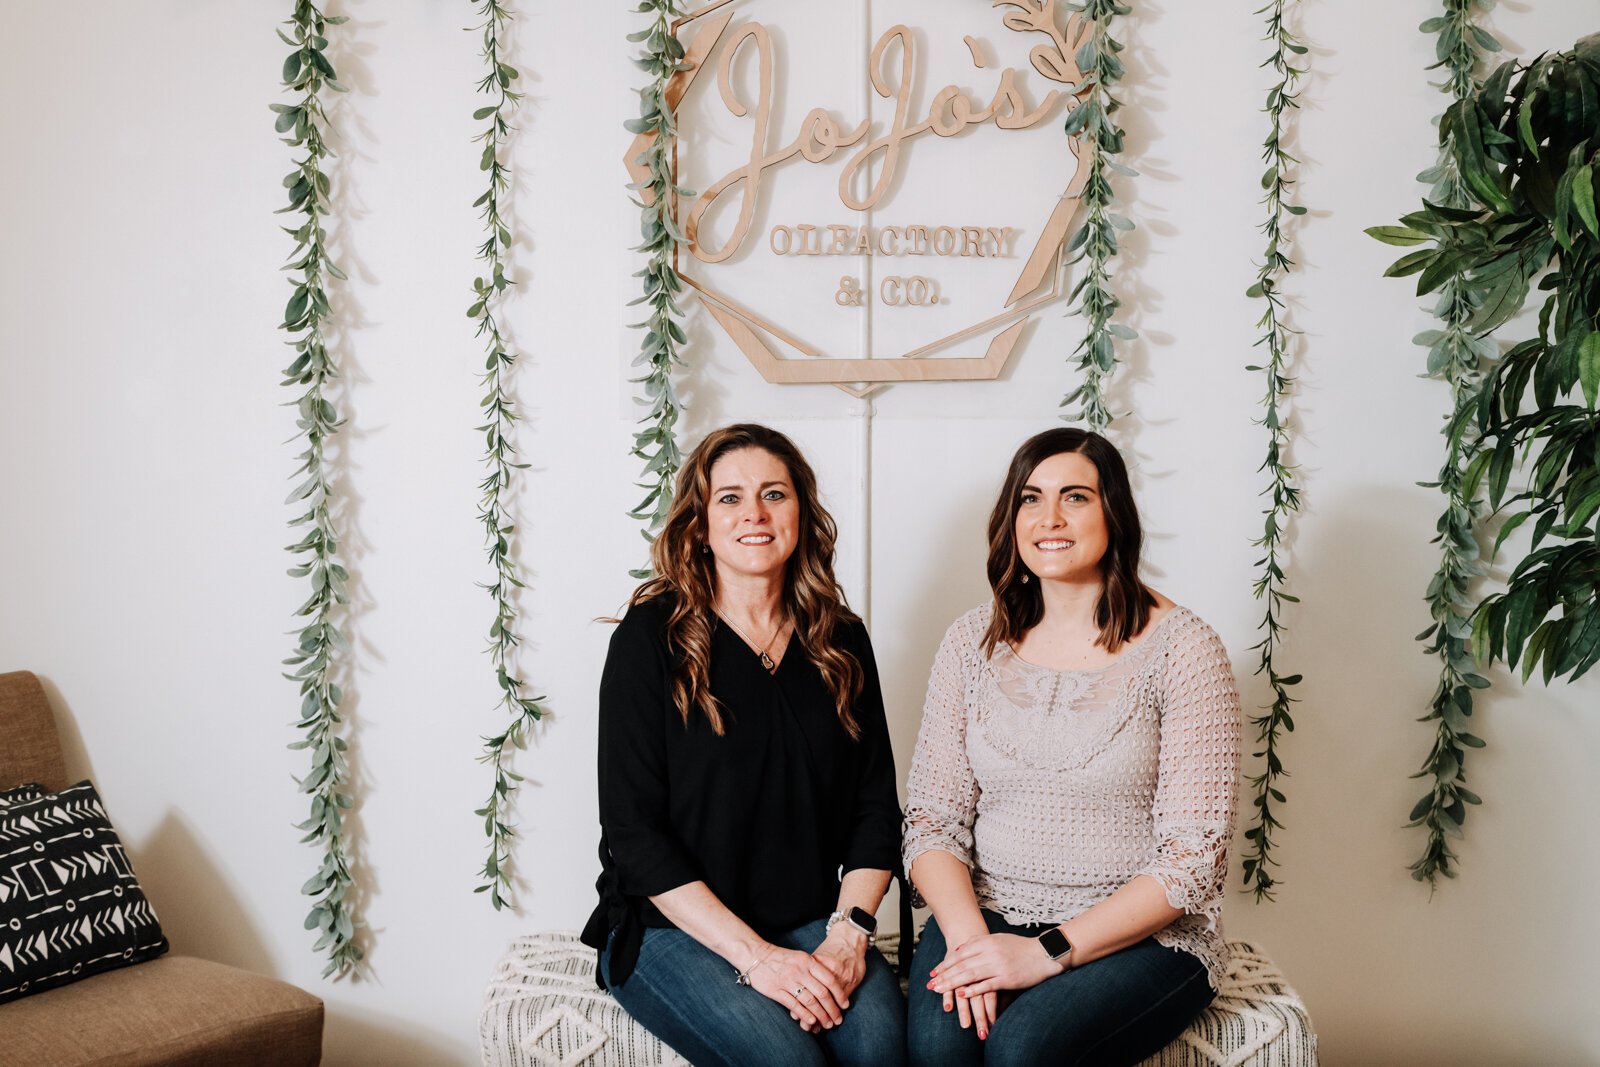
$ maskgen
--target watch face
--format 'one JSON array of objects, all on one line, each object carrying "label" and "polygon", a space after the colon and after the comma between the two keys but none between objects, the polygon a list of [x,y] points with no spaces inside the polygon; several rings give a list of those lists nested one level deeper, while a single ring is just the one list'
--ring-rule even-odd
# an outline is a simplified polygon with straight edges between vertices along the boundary
[{"label": "watch face", "polygon": [[847,917],[851,923],[869,934],[875,932],[877,921],[875,916],[859,907],[853,907]]},{"label": "watch face", "polygon": [[1070,952],[1072,947],[1068,939],[1059,927],[1052,927],[1041,934],[1038,939],[1044,949],[1051,958],[1058,960]]}]

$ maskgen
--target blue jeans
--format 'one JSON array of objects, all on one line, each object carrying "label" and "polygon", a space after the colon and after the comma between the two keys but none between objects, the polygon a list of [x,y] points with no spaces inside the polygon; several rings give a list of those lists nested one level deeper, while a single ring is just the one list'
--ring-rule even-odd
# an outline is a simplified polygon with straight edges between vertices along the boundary
[{"label": "blue jeans", "polygon": [[[914,952],[908,1010],[908,1051],[912,1067],[954,1067],[958,1065],[1133,1065],[1154,1054],[1183,1031],[1214,998],[1203,963],[1190,954],[1162,946],[1152,938],[1049,979],[1014,996],[981,1042],[973,1027],[960,1028],[957,1011],[944,1012],[941,995],[927,989],[930,972],[946,957],[946,941],[935,920],[930,919]],[[983,913],[989,932],[1034,936],[1045,927],[1013,925],[987,909]]]},{"label": "blue jeans", "polygon": [[[697,1067],[822,1067],[826,1065],[899,1067],[905,1063],[905,1003],[893,970],[875,947],[867,949],[865,977],[852,995],[841,1025],[813,1034],[807,1034],[783,1007],[751,988],[738,986],[731,965],[682,931],[669,928],[646,929],[635,969],[624,983],[610,990],[629,1015]],[[810,952],[825,939],[825,919],[819,919],[770,939],[778,946]],[[599,959],[609,987],[609,946]]]}]

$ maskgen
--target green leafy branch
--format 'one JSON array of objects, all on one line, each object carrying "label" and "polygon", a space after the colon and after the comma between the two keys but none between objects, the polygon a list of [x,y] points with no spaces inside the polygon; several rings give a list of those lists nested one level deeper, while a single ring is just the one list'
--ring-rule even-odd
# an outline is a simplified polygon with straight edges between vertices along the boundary
[{"label": "green leafy branch", "polygon": [[[1512,346],[1490,370],[1479,392],[1476,416],[1481,446],[1464,473],[1469,491],[1483,484],[1496,515],[1510,510],[1493,547],[1497,553],[1512,532],[1533,519],[1531,540],[1509,575],[1504,591],[1484,597],[1472,615],[1471,650],[1480,664],[1503,660],[1527,680],[1540,665],[1545,683],[1564,676],[1575,681],[1600,661],[1600,303],[1600,213],[1597,209],[1597,179],[1600,175],[1600,34],[1592,34],[1567,52],[1540,56],[1516,74],[1518,64],[1506,62],[1489,77],[1480,91],[1449,110],[1441,127],[1455,138],[1457,163],[1480,212],[1474,218],[1450,220],[1466,271],[1494,294],[1484,300],[1497,321],[1507,321],[1523,306],[1535,278],[1542,293],[1535,336]],[[1527,486],[1509,493],[1512,468],[1521,466]]]},{"label": "green leafy branch", "polygon": [[485,435],[484,461],[490,472],[480,485],[479,521],[483,524],[487,555],[495,578],[483,586],[496,605],[487,647],[501,691],[501,707],[511,720],[502,732],[486,738],[480,761],[493,767],[493,791],[475,814],[483,818],[490,849],[475,892],[487,892],[495,910],[514,905],[511,874],[513,828],[510,801],[522,777],[508,767],[511,752],[524,747],[534,726],[545,714],[538,697],[529,697],[513,660],[519,643],[516,598],[523,586],[512,559],[514,472],[529,466],[517,461],[512,436],[518,417],[507,383],[518,358],[503,333],[495,314],[512,282],[505,272],[512,239],[511,222],[502,201],[510,186],[509,172],[500,155],[512,129],[506,117],[523,95],[509,89],[520,73],[502,59],[502,35],[512,13],[498,0],[471,0],[484,23],[475,29],[482,32],[482,56],[487,69],[476,90],[495,98],[495,102],[474,111],[473,118],[488,124],[473,140],[483,145],[479,168],[488,174],[488,188],[473,204],[480,209],[486,236],[477,253],[488,273],[473,280],[473,302],[466,313],[477,322],[477,336],[483,339],[488,355],[481,380],[487,391],[481,401],[485,423],[476,428]]},{"label": "green leafy branch", "polygon": [[[645,463],[641,486],[648,493],[629,515],[646,523],[644,535],[649,541],[664,522],[671,503],[673,481],[682,460],[674,429],[682,411],[671,380],[672,367],[683,362],[678,349],[688,341],[679,323],[683,315],[677,299],[684,286],[675,266],[675,252],[687,242],[674,218],[677,198],[694,194],[676,185],[673,164],[677,131],[672,109],[665,96],[670,77],[684,68],[684,48],[674,33],[671,18],[684,14],[673,0],[641,0],[635,11],[652,15],[651,25],[628,36],[629,41],[643,46],[636,65],[651,75],[651,82],[640,90],[640,116],[624,123],[629,132],[645,135],[649,142],[636,162],[648,172],[644,179],[629,186],[641,211],[641,244],[636,250],[648,254],[648,263],[634,276],[642,279],[642,295],[629,305],[648,305],[649,316],[633,326],[646,331],[633,364],[644,372],[632,381],[643,388],[641,403],[649,409],[639,421],[646,426],[635,434],[631,454]],[[629,572],[641,579],[650,574],[648,567]]]},{"label": "green leafy branch", "polygon": [[1285,629],[1282,619],[1285,604],[1300,602],[1285,591],[1286,579],[1282,555],[1291,524],[1302,505],[1294,467],[1286,461],[1291,430],[1284,408],[1295,380],[1287,374],[1288,349],[1293,331],[1285,324],[1280,282],[1295,265],[1286,252],[1285,216],[1305,215],[1305,207],[1286,202],[1285,194],[1294,181],[1287,175],[1298,162],[1284,147],[1286,116],[1298,107],[1297,80],[1306,72],[1294,62],[1309,51],[1285,24],[1285,0],[1275,0],[1255,13],[1267,15],[1265,40],[1272,44],[1272,53],[1262,66],[1271,66],[1279,75],[1265,102],[1270,124],[1262,158],[1268,166],[1261,179],[1268,216],[1261,228],[1267,239],[1263,262],[1247,295],[1265,302],[1257,326],[1263,334],[1254,344],[1267,350],[1267,363],[1245,368],[1263,374],[1265,385],[1263,424],[1269,433],[1265,460],[1258,470],[1268,472],[1268,485],[1261,495],[1269,497],[1262,536],[1252,543],[1266,553],[1256,564],[1262,570],[1253,587],[1254,598],[1265,601],[1261,640],[1252,648],[1260,653],[1255,674],[1266,676],[1274,698],[1263,714],[1250,718],[1262,748],[1253,755],[1266,761],[1261,772],[1246,779],[1254,794],[1255,824],[1244,832],[1250,844],[1242,865],[1244,883],[1258,899],[1272,899],[1277,881],[1269,869],[1279,864],[1272,854],[1272,832],[1283,827],[1271,805],[1287,803],[1277,781],[1287,775],[1277,748],[1282,735],[1293,731],[1290,688],[1301,682],[1301,675],[1280,673],[1276,658]]},{"label": "green leafy branch", "polygon": [[288,572],[292,577],[309,579],[310,595],[295,614],[303,620],[294,654],[286,660],[302,696],[298,728],[304,736],[289,747],[311,752],[311,768],[298,787],[311,798],[309,817],[297,826],[324,855],[318,871],[301,889],[315,900],[305,920],[306,929],[320,931],[313,951],[326,951],[328,962],[322,975],[360,970],[363,952],[356,940],[351,898],[353,886],[342,814],[354,804],[345,788],[348,780],[347,741],[340,736],[342,692],[333,680],[349,647],[334,618],[346,600],[347,570],[341,565],[326,447],[343,423],[326,392],[339,371],[325,341],[325,325],[331,314],[324,278],[346,278],[328,255],[324,219],[331,187],[323,164],[331,155],[323,132],[330,127],[322,99],[323,88],[344,92],[327,57],[326,26],[344,23],[344,17],[327,17],[309,0],[296,0],[288,34],[278,34],[291,49],[281,72],[285,87],[302,95],[295,104],[271,104],[286,143],[305,152],[284,179],[289,203],[280,212],[304,215],[301,226],[284,228],[296,242],[285,269],[297,273],[280,328],[289,332],[296,356],[284,372],[284,385],[304,388],[296,403],[298,436],[306,442],[294,477],[305,476],[287,500],[308,509],[289,523],[305,529],[303,538],[286,549],[299,561]]},{"label": "green leafy branch", "polygon": [[[1419,337],[1455,386],[1457,406],[1447,427],[1450,455],[1442,482],[1457,507],[1440,529],[1475,578],[1482,570],[1474,536],[1484,489],[1496,514],[1510,508],[1493,547],[1496,553],[1521,525],[1533,519],[1532,538],[1508,576],[1505,591],[1478,598],[1468,582],[1442,570],[1429,594],[1435,600],[1434,650],[1447,657],[1435,703],[1436,741],[1422,772],[1434,785],[1413,809],[1414,824],[1428,827],[1429,847],[1412,871],[1429,882],[1454,874],[1449,838],[1459,837],[1467,806],[1479,801],[1464,785],[1463,750],[1484,743],[1467,731],[1473,690],[1489,684],[1473,668],[1501,660],[1527,677],[1542,663],[1544,679],[1580,677],[1600,659],[1600,420],[1600,231],[1595,175],[1600,174],[1600,33],[1582,39],[1567,53],[1541,56],[1525,67],[1506,61],[1481,86],[1456,99],[1440,122],[1440,140],[1450,151],[1438,176],[1459,203],[1426,202],[1397,225],[1368,231],[1389,243],[1422,245],[1389,268],[1392,275],[1419,274],[1419,291],[1444,291],[1450,328]],[[1542,293],[1536,334],[1497,357],[1488,336],[1523,309],[1535,279]],[[1508,494],[1514,470],[1527,473],[1527,486]]]},{"label": "green leafy branch", "polygon": [[1080,404],[1077,417],[1095,432],[1103,432],[1113,419],[1105,394],[1117,365],[1115,340],[1132,341],[1138,334],[1128,326],[1111,321],[1121,304],[1112,290],[1111,260],[1118,254],[1118,232],[1134,229],[1133,221],[1111,210],[1116,200],[1109,174],[1136,175],[1135,171],[1111,158],[1122,152],[1124,132],[1112,117],[1121,106],[1111,89],[1122,77],[1125,69],[1118,55],[1124,47],[1110,35],[1111,24],[1116,16],[1129,14],[1132,8],[1115,0],[1085,0],[1064,5],[1071,11],[1080,12],[1088,23],[1088,36],[1075,52],[1075,62],[1085,78],[1074,91],[1078,101],[1066,118],[1065,133],[1082,138],[1091,158],[1080,201],[1087,211],[1084,223],[1074,234],[1066,248],[1074,263],[1084,261],[1088,266],[1068,297],[1087,321],[1086,335],[1074,351],[1082,377],[1080,385],[1063,399],[1060,405]]},{"label": "green leafy branch", "polygon": [[[1439,662],[1439,678],[1427,713],[1418,720],[1433,723],[1434,740],[1417,776],[1430,781],[1428,790],[1411,808],[1408,825],[1424,828],[1428,838],[1421,855],[1410,867],[1413,877],[1437,887],[1439,877],[1455,877],[1457,858],[1451,841],[1462,837],[1467,805],[1481,802],[1466,785],[1466,749],[1483,747],[1485,742],[1469,730],[1475,691],[1490,684],[1475,668],[1469,647],[1474,583],[1486,573],[1476,528],[1485,511],[1479,494],[1463,477],[1480,446],[1472,417],[1486,364],[1498,358],[1491,332],[1504,319],[1497,315],[1505,289],[1471,277],[1459,254],[1454,231],[1440,224],[1471,208],[1472,202],[1457,161],[1455,134],[1442,126],[1438,163],[1417,176],[1431,187],[1422,211],[1407,217],[1402,227],[1374,227],[1367,231],[1379,240],[1402,246],[1437,240],[1437,247],[1408,253],[1385,273],[1392,277],[1420,273],[1417,294],[1439,293],[1433,312],[1440,326],[1418,334],[1414,341],[1427,349],[1426,376],[1446,381],[1451,390],[1451,407],[1442,432],[1446,439],[1445,457],[1436,481],[1422,484],[1440,490],[1446,504],[1436,524],[1440,561],[1425,594],[1433,622],[1416,637]],[[1493,0],[1444,0],[1444,13],[1420,24],[1423,33],[1437,34],[1435,69],[1443,68],[1449,76],[1439,87],[1458,103],[1470,97],[1478,85],[1476,73],[1485,52],[1499,51],[1500,44],[1473,20],[1474,9],[1489,10]]]}]

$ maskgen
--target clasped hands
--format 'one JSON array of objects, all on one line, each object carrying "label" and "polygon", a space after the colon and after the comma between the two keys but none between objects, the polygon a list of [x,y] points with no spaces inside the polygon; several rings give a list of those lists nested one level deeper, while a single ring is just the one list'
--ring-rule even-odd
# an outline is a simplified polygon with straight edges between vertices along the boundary
[{"label": "clasped hands", "polygon": [[821,944],[811,953],[771,946],[760,962],[748,972],[750,985],[758,992],[786,1008],[793,1019],[807,1032],[813,1033],[839,1025],[852,995],[864,976],[867,939],[860,931],[842,922],[836,924]]},{"label": "clasped hands", "polygon": [[1033,938],[1014,934],[982,932],[961,940],[949,939],[955,945],[931,972],[927,988],[943,995],[944,1011],[956,1010],[961,1028],[975,1027],[980,1039],[985,1039],[1002,1006],[1000,993],[1029,988],[1064,971],[1064,965],[1051,958]]}]

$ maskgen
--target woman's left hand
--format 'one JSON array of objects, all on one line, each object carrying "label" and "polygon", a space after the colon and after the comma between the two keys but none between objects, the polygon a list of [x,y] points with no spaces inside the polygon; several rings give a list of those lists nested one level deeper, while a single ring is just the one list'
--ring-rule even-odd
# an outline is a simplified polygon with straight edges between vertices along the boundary
[{"label": "woman's left hand", "polygon": [[836,977],[847,996],[853,993],[864,977],[866,968],[865,956],[869,943],[865,934],[846,922],[837,922],[822,943],[810,954],[825,968]]},{"label": "woman's left hand", "polygon": [[1063,972],[1066,968],[1046,954],[1034,938],[1004,933],[992,933],[969,940],[953,951],[931,972],[929,988],[941,994],[953,992],[957,997],[975,997],[996,991],[1026,989]]}]

